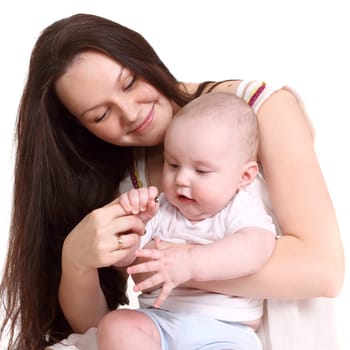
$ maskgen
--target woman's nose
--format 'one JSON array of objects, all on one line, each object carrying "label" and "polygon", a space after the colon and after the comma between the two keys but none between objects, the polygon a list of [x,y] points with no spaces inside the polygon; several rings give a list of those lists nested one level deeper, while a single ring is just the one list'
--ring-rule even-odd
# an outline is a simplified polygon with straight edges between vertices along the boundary
[{"label": "woman's nose", "polygon": [[138,118],[137,108],[135,106],[128,104],[126,104],[122,106],[121,111],[123,121],[127,124],[131,124],[135,122]]},{"label": "woman's nose", "polygon": [[124,98],[119,104],[119,109],[120,109],[123,121],[128,124],[132,124],[133,122],[137,121],[139,112],[139,107],[135,100],[132,96],[127,97],[129,98]]}]

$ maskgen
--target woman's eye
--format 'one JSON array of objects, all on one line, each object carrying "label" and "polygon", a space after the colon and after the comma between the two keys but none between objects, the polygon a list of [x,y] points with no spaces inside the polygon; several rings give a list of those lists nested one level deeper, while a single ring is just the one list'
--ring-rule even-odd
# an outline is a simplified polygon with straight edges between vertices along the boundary
[{"label": "woman's eye", "polygon": [[134,84],[136,80],[136,76],[134,75],[132,75],[130,80],[127,84],[124,90],[126,91],[130,89]]},{"label": "woman's eye", "polygon": [[109,109],[107,109],[104,113],[95,119],[95,123],[98,123],[102,121],[107,117],[109,113]]}]

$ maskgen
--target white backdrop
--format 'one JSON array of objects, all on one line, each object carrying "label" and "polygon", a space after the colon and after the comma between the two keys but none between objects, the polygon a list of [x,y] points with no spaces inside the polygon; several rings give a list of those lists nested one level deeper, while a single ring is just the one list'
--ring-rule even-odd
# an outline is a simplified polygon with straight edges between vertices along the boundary
[{"label": "white backdrop", "polygon": [[[171,1],[139,0],[107,1],[101,0],[19,1],[3,2],[0,6],[0,100],[0,152],[1,176],[0,217],[1,229],[0,266],[3,266],[10,219],[13,166],[13,134],[16,111],[26,75],[31,49],[41,30],[55,20],[79,12],[95,14],[107,17],[138,31],[148,39],[165,63],[179,80],[190,81],[217,80],[230,78],[259,79],[284,81],[296,89],[303,98],[316,130],[321,163],[338,216],[347,256],[350,256],[349,222],[346,203],[350,195],[348,180],[350,176],[348,163],[350,146],[348,121],[350,114],[345,103],[349,100],[350,62],[349,45],[350,25],[347,0],[311,1],[298,0],[198,1],[181,0]],[[344,288],[337,301],[339,334],[344,350],[348,348],[350,341],[347,331],[346,318],[350,309],[345,296],[349,295],[349,273],[346,278]]]}]

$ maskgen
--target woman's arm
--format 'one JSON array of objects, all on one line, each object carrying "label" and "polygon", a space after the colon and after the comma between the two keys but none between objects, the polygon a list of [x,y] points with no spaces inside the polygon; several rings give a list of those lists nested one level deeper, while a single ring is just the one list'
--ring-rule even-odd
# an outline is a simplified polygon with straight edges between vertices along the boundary
[{"label": "woman's arm", "polygon": [[343,282],[344,272],[344,261],[343,250],[335,212],[314,150],[313,137],[309,122],[305,113],[293,94],[284,89],[276,92],[264,103],[258,112],[258,117],[261,135],[261,143],[259,157],[263,167],[269,193],[276,217],[284,236],[276,242],[274,253],[268,263],[256,274],[234,280],[209,282],[191,282],[191,286],[226,294],[256,297],[301,298],[324,296],[333,297],[339,293]]},{"label": "woman's arm", "polygon": [[[139,237],[144,231],[144,225],[140,219],[133,215],[127,215],[118,203],[114,201],[108,205],[98,209],[87,215],[70,233],[65,240],[62,251],[62,271],[59,289],[59,301],[63,312],[72,329],[76,332],[83,332],[92,326],[96,327],[99,321],[108,311],[107,303],[100,285],[97,268],[114,265],[121,261],[127,260],[128,256],[133,255],[139,244]],[[122,250],[118,248],[118,234],[122,239],[123,243]],[[126,234],[124,232],[134,232]]]},{"label": "woman's arm", "polygon": [[107,302],[100,286],[97,269],[86,270],[76,269],[72,268],[69,264],[64,261],[68,260],[63,257],[62,272],[59,291],[59,299],[61,307],[68,321],[74,332],[82,333],[91,327],[96,327],[99,321],[108,311]]}]

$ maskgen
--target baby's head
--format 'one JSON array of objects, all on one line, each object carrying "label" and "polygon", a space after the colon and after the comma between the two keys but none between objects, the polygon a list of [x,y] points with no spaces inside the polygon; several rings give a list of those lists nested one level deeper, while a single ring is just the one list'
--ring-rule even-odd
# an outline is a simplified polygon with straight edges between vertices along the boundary
[{"label": "baby's head", "polygon": [[190,220],[200,220],[213,215],[227,205],[237,192],[251,183],[257,172],[256,156],[257,156],[259,133],[256,116],[252,108],[239,98],[231,94],[218,92],[203,95],[189,103],[176,114],[166,132],[164,144],[164,157],[163,188],[170,202],[174,205]]},{"label": "baby's head", "polygon": [[168,137],[176,129],[178,136],[187,137],[192,137],[201,136],[197,139],[202,145],[209,141],[219,143],[225,147],[225,142],[228,147],[227,151],[235,152],[235,158],[237,159],[238,154],[247,161],[256,160],[259,141],[259,133],[257,119],[253,109],[237,96],[228,93],[220,92],[216,92],[203,95],[189,103],[178,112],[173,119],[167,131]]}]

